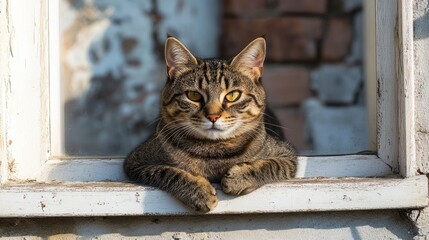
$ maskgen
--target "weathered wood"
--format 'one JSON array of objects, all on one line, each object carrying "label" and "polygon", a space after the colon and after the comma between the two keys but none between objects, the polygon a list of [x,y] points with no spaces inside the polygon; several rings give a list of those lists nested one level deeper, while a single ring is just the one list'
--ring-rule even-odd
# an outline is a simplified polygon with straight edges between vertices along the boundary
[{"label": "weathered wood", "polygon": [[399,168],[401,175],[405,177],[414,176],[417,174],[415,160],[415,130],[414,99],[414,61],[413,38],[413,1],[405,0],[398,0],[398,31],[396,49],[397,58],[398,92],[398,109],[399,131]]},{"label": "weathered wood", "polygon": [[364,63],[365,83],[366,106],[368,114],[368,125],[369,145],[369,149],[376,151],[377,149],[377,97],[376,58],[376,1],[372,0],[364,0],[364,9],[363,13],[364,33]]},{"label": "weathered wood", "polygon": [[48,17],[47,0],[25,2],[25,6],[19,1],[10,1],[4,1],[7,9],[1,14],[7,17],[7,22],[0,21],[0,25],[6,25],[9,34],[1,35],[0,41],[9,45],[6,59],[7,65],[5,107],[1,109],[5,128],[1,138],[6,143],[5,156],[2,155],[2,162],[8,166],[5,178],[26,179],[35,179],[38,175],[41,163],[47,159],[49,134],[48,127],[49,119],[48,98],[49,94],[48,53]]},{"label": "weathered wood", "polygon": [[328,156],[308,157],[300,156],[299,159],[297,175],[298,178],[327,177],[368,177],[387,176],[393,174],[392,169],[379,158],[374,155],[347,155],[343,156]]},{"label": "weathered wood", "polygon": [[[392,175],[392,171],[390,167],[381,160],[376,155],[348,155],[344,156],[299,157],[299,161],[297,175],[298,178],[319,177],[372,177]],[[52,160],[43,165],[40,176],[38,180],[43,182],[48,181],[122,181],[127,180],[122,169],[123,159],[99,159],[95,160],[85,159],[80,160]]]},{"label": "weathered wood", "polygon": [[[235,197],[225,195],[217,188],[220,201],[217,207],[210,214],[274,213],[281,212],[330,211],[372,209],[417,208],[427,206],[427,179],[424,175],[405,179],[325,179],[297,180],[276,184],[267,185],[245,196]],[[166,193],[154,188],[138,186],[133,184],[119,183],[105,183],[31,184],[4,186],[0,190],[0,217],[36,217],[59,216],[115,216],[197,214],[185,207],[179,202]]]},{"label": "weathered wood", "polygon": [[398,88],[396,79],[395,42],[395,38],[397,18],[397,5],[394,1],[388,0],[376,0],[376,42],[377,72],[376,76],[377,80],[377,142],[378,156],[393,168],[395,172],[398,172],[398,104]]},{"label": "weathered wood", "polygon": [[[7,139],[6,135],[7,127],[7,122],[5,118],[5,114],[7,110],[7,101],[9,94],[10,85],[11,83],[9,77],[9,59],[11,52],[10,43],[9,45],[10,33],[8,30],[8,25],[4,23],[8,23],[8,14],[0,14],[0,113],[2,114],[0,118],[0,184],[7,181],[9,172],[8,167],[8,155],[9,155]],[[0,1],[0,13],[6,13],[8,6],[6,1]]]},{"label": "weathered wood", "polygon": [[49,0],[48,4],[49,14],[48,16],[49,20],[49,59],[50,57],[49,66],[49,108],[50,122],[49,126],[50,130],[50,156],[59,156],[64,155],[65,151],[64,150],[65,145],[64,140],[67,136],[64,136],[64,111],[63,106],[64,102],[62,94],[63,81],[61,81],[60,66],[60,24],[59,1],[55,0],[56,1]]}]

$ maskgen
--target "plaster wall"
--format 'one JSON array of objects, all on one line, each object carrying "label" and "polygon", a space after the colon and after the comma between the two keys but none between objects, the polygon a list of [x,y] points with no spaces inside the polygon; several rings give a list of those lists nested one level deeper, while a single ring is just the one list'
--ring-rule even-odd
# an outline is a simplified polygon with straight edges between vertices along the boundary
[{"label": "plaster wall", "polygon": [[[429,92],[429,0],[415,0],[413,4],[414,34],[414,62],[415,92],[415,103],[416,151],[417,169],[421,174],[425,174],[429,176]],[[429,235],[429,208],[426,208],[420,211],[413,211],[409,216],[414,220],[418,231],[417,239],[426,239]]]},{"label": "plaster wall", "polygon": [[429,54],[429,0],[420,0],[414,2],[414,64],[415,86],[415,110],[416,136],[417,158],[420,170],[425,173],[429,173],[429,124]]},{"label": "plaster wall", "polygon": [[84,218],[56,218],[34,219],[6,219],[0,220],[0,239],[108,239],[233,239],[237,240],[241,239],[252,240],[268,239],[272,240],[279,239],[412,239],[415,233],[412,224],[403,218],[398,211],[370,211],[361,212],[355,211],[350,212],[300,213],[252,215],[191,216],[147,217]]}]

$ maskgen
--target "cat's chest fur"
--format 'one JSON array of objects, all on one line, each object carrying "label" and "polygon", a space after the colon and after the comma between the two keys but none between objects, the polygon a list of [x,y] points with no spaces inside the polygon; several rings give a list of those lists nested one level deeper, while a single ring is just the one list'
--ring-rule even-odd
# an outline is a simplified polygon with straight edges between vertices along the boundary
[{"label": "cat's chest fur", "polygon": [[240,139],[240,138],[229,141],[217,142],[209,142],[205,141],[197,142],[187,142],[185,139],[178,143],[169,143],[166,150],[172,163],[178,167],[186,170],[196,175],[203,176],[213,182],[218,182],[225,173],[233,166],[239,163],[246,162],[251,162],[258,158],[260,154],[264,151],[262,143],[265,137],[265,134],[261,134],[257,138],[251,139]]}]

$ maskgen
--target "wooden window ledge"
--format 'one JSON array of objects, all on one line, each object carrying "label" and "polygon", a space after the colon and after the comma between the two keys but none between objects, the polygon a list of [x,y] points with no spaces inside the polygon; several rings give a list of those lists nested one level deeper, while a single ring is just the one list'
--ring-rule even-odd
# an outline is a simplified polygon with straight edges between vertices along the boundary
[{"label": "wooden window ledge", "polygon": [[[381,209],[414,208],[421,208],[428,205],[428,184],[426,176],[417,176],[409,178],[334,178],[295,179],[291,181],[267,185],[247,195],[237,197],[224,195],[217,185],[219,205],[209,214],[233,214],[256,213],[326,211]],[[10,183],[2,186],[0,190],[0,217],[33,217],[68,216],[123,216],[146,215],[188,215],[199,214],[188,209],[168,194],[156,188],[146,187],[130,183],[116,182],[82,182],[54,183]]]}]

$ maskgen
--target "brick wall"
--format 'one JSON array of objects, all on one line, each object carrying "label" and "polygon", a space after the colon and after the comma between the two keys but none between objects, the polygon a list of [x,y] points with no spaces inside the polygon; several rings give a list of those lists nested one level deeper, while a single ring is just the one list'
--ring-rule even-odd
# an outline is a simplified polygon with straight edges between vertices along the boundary
[{"label": "brick wall", "polygon": [[[341,0],[255,0],[251,1],[243,0],[223,0],[222,31],[220,45],[220,51],[224,58],[231,58],[241,50],[245,45],[258,36],[265,35],[267,42],[267,56],[263,82],[267,91],[268,102],[281,122],[286,136],[301,152],[317,153],[317,145],[314,141],[317,136],[312,136],[311,123],[307,118],[309,110],[302,107],[313,97],[324,107],[340,106],[344,108],[359,105],[357,97],[363,94],[361,74],[351,80],[358,84],[348,84],[347,80],[342,79],[342,72],[357,68],[360,73],[362,69],[362,38],[356,35],[362,26],[360,17],[362,9],[361,1]],[[317,83],[321,77],[322,85],[331,78],[335,78],[338,74],[338,82],[347,84],[335,84],[327,90],[337,89],[341,85],[348,87],[348,93],[352,95],[347,103],[341,100],[348,97],[330,96],[329,91],[326,95]],[[339,153],[347,149],[338,149]],[[344,88],[337,91],[344,92]]]},{"label": "brick wall", "polygon": [[265,34],[268,44],[268,52],[263,81],[268,92],[268,100],[284,128],[284,133],[302,153],[330,153],[353,152],[348,146],[359,146],[358,141],[351,141],[347,139],[362,139],[361,125],[343,123],[365,119],[347,116],[364,112],[363,104],[361,71],[362,53],[360,17],[362,8],[359,0],[230,0],[221,2],[209,0],[122,1],[108,0],[104,1],[88,0],[81,5],[81,1],[61,1],[61,69],[65,117],[64,128],[66,154],[87,156],[96,155],[125,155],[135,146],[150,135],[154,128],[153,121],[158,118],[159,91],[165,79],[165,66],[163,60],[163,45],[167,33],[175,35],[198,57],[232,57],[254,38]]}]

